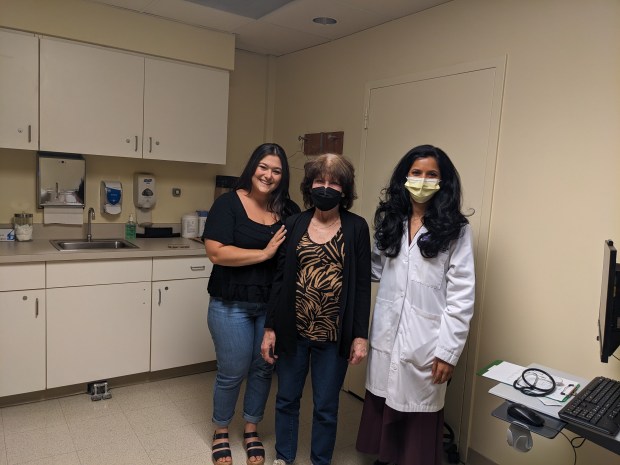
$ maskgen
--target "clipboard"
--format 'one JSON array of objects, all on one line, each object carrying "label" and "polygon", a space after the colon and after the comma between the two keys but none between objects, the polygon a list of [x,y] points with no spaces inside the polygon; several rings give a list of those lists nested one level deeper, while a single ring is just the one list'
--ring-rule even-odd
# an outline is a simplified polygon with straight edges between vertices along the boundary
[{"label": "clipboard", "polygon": [[[520,378],[524,370],[531,368],[536,368],[532,366],[525,367],[500,360],[495,360],[478,371],[478,375],[512,386],[515,381]],[[580,385],[577,381],[572,380],[561,377],[554,377],[557,383],[556,389],[551,393],[545,396],[544,399],[549,399],[559,405],[557,402],[563,403],[571,397],[578,389]]]}]

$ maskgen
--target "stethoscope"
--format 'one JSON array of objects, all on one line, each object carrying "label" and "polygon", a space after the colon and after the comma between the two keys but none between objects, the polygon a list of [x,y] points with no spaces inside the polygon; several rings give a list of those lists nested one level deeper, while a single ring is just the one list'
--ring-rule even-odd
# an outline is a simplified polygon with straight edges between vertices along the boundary
[{"label": "stethoscope", "polygon": [[550,374],[543,370],[536,368],[528,368],[523,371],[520,377],[513,382],[513,387],[526,395],[534,397],[543,397],[554,392],[556,388],[556,381]]}]

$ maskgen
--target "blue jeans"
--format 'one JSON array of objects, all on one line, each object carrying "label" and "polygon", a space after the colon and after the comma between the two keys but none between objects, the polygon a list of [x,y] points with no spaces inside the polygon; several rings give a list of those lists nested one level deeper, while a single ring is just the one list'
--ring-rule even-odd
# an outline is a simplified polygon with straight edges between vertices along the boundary
[{"label": "blue jeans", "polygon": [[278,389],[276,400],[275,430],[276,434],[276,456],[288,463],[292,463],[296,458],[298,439],[300,402],[308,370],[311,368],[311,375],[313,398],[313,418],[311,438],[311,460],[313,465],[330,465],[336,438],[339,395],[349,362],[338,354],[338,344],[334,342],[317,342],[298,337],[296,354],[280,355],[276,364],[276,371],[278,375]]},{"label": "blue jeans", "polygon": [[217,362],[217,372],[214,389],[213,422],[217,427],[227,427],[232,420],[243,379],[247,378],[243,407],[243,417],[247,422],[258,423],[262,420],[265,406],[270,390],[273,367],[261,358],[260,349],[263,336],[266,311],[266,304],[222,300],[217,298],[212,298],[209,303],[208,324],[214,343]]}]

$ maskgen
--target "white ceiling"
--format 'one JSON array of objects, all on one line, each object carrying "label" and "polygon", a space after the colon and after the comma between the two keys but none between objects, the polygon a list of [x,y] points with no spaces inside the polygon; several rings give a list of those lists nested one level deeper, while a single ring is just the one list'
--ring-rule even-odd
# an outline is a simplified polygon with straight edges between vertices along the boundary
[{"label": "white ceiling", "polygon": [[[267,55],[279,56],[321,44],[445,3],[451,0],[291,0],[210,0],[88,0],[134,11],[140,13],[168,19],[191,25],[236,34],[236,48]],[[252,18],[264,4],[272,4],[277,8],[257,19]],[[316,24],[311,20],[316,17],[330,17],[337,20],[337,24],[331,25]],[[205,4],[216,5],[211,7]]]}]

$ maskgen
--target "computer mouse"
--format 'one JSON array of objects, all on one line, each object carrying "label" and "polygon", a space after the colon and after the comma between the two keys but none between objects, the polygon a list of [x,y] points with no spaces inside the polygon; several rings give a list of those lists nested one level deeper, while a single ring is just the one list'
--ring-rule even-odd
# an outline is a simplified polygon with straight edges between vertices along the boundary
[{"label": "computer mouse", "polygon": [[509,416],[527,425],[534,426],[538,427],[544,425],[544,419],[540,415],[530,408],[522,404],[514,403],[508,407],[507,412]]}]

